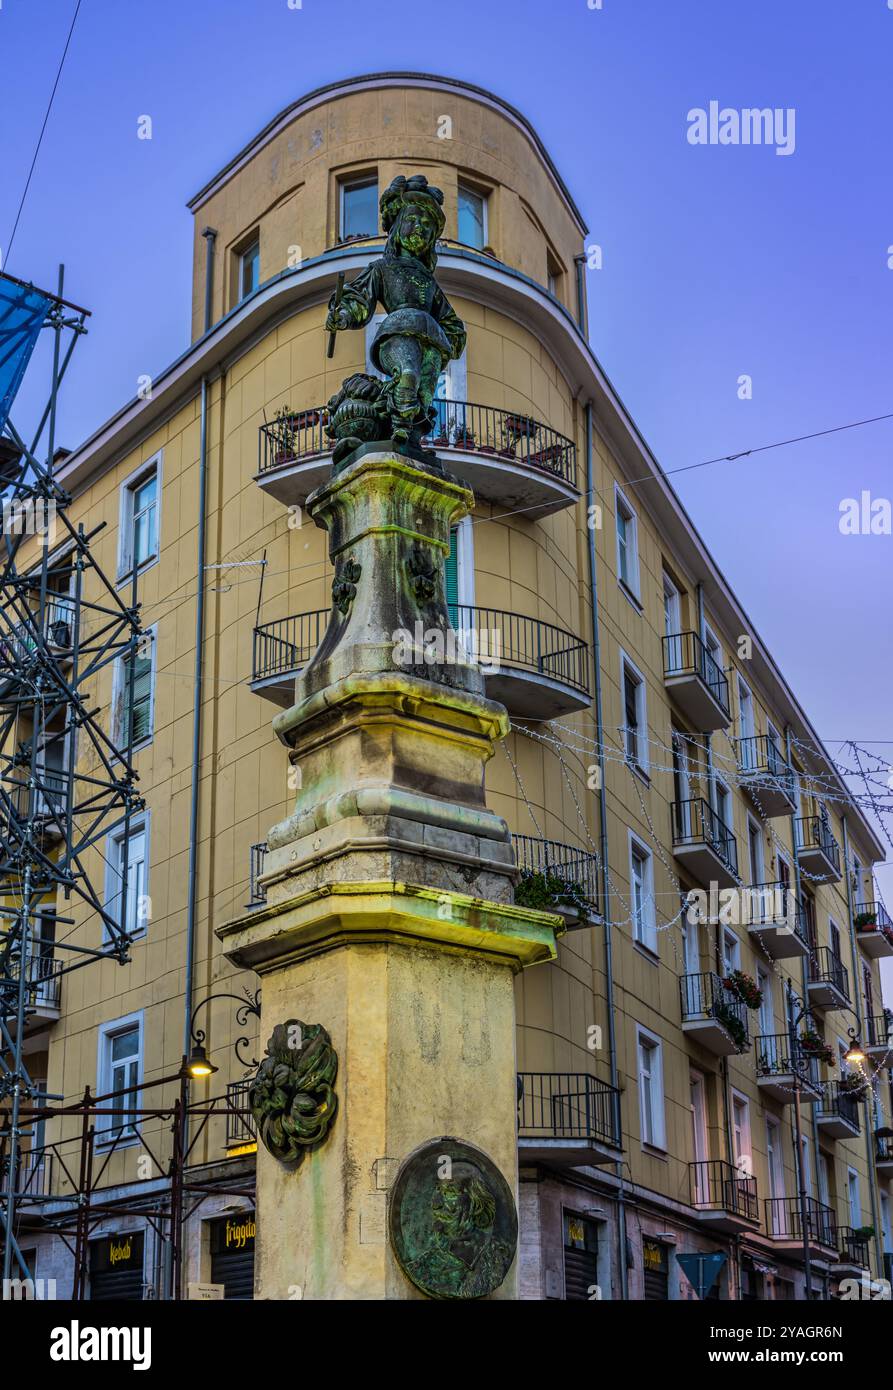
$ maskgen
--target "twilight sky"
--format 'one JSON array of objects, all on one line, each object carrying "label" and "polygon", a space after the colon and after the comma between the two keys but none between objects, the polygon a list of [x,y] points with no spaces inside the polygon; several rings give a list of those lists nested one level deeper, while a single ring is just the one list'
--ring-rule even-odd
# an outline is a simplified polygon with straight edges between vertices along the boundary
[{"label": "twilight sky", "polygon": [[[76,445],[188,344],[192,221],[185,201],[282,107],[316,86],[364,72],[407,68],[455,76],[489,88],[519,108],[537,128],[603,251],[603,269],[588,273],[592,347],[666,470],[893,411],[890,340],[893,289],[893,184],[887,159],[893,120],[893,0],[599,0],[455,0],[389,0],[385,7],[354,0],[154,0],[151,6],[84,0],[11,253],[10,236],[76,0],[0,0],[4,169],[0,193],[0,254],[9,272],[51,289],[63,259],[68,296],[93,310],[89,337],[78,349],[62,400],[59,442]],[[850,738],[893,761],[891,607],[893,536],[840,534],[840,502],[848,497],[890,498],[893,419],[673,477],[675,487],[833,755]],[[763,145],[689,143],[688,112],[718,107],[794,109],[782,127],[787,155]],[[22,426],[43,385],[33,365],[13,416]],[[138,117],[153,120],[153,140],[137,139]],[[893,867],[879,879],[893,909]],[[752,378],[752,398],[739,399],[739,377]]]}]

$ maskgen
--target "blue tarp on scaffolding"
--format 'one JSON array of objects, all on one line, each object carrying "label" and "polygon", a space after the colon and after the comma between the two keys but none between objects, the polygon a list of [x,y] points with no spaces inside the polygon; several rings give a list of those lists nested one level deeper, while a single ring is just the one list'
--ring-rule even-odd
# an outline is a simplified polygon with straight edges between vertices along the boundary
[{"label": "blue tarp on scaffolding", "polygon": [[0,273],[0,435],[3,431],[11,408],[52,301],[40,291],[22,284]]}]

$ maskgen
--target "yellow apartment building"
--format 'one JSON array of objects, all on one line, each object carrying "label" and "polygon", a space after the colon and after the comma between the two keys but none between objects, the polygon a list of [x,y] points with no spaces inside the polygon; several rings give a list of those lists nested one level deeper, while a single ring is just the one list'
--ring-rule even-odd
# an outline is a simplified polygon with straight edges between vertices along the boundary
[{"label": "yellow apartment building", "polygon": [[[114,739],[133,743],[145,807],[126,842],[112,833],[91,851],[94,878],[135,938],[128,965],[107,961],[48,981],[28,1020],[27,1063],[48,1094],[70,1101],[172,1077],[200,1027],[217,1073],[190,1091],[232,1100],[190,1125],[190,1174],[183,1280],[223,1284],[227,1298],[252,1296],[254,1131],[243,1113],[246,1070],[237,1056],[258,1057],[267,1033],[250,1010],[238,1020],[239,998],[256,985],[226,962],[214,930],[262,897],[265,835],[290,812],[295,785],[270,725],[326,629],[333,575],[324,534],[305,517],[305,501],[332,468],[325,404],[350,372],[367,371],[372,331],[341,335],[329,360],[323,323],[339,272],[351,279],[382,248],[377,199],[396,174],[422,173],[446,195],[437,277],[468,330],[467,352],[442,375],[432,448],[475,493],[474,514],[455,529],[446,582],[455,627],[478,646],[490,694],[507,706],[513,731],[487,768],[488,805],[508,821],[529,905],[558,904],[568,923],[555,962],[517,977],[519,1273],[523,1299],[683,1299],[695,1296],[676,1255],[724,1255],[710,1298],[785,1299],[839,1294],[842,1280],[891,1278],[893,1209],[890,1068],[893,1024],[882,1003],[878,959],[893,954],[893,931],[872,879],[883,848],[594,355],[586,323],[587,227],[556,166],[526,118],[495,95],[455,79],[390,72],[346,80],[300,98],[255,135],[194,197],[192,345],[60,465],[73,519],[93,531],[98,562],[128,586],[133,570],[147,640],[136,663],[131,701],[120,668],[97,672],[94,701]],[[169,1291],[170,1115],[97,1117],[89,1185],[95,1210],[84,1231],[89,1296],[164,1297]],[[74,1115],[33,1126],[16,1238],[63,1298],[73,1286],[72,1219],[82,1120]],[[97,919],[68,903],[67,941],[99,944]],[[177,1083],[134,1093],[134,1111],[171,1103]],[[439,1024],[435,1000],[417,1023],[420,1047]],[[472,1020],[467,1046],[487,1049],[487,1020]],[[855,1037],[866,1060],[842,1060]],[[121,903],[122,855],[128,862],[127,902]]]}]

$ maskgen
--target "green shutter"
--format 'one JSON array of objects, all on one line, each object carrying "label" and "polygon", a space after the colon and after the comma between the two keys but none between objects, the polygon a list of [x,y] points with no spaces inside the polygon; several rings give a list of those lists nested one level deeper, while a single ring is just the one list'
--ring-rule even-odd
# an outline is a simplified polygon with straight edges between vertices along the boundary
[{"label": "green shutter", "polygon": [[450,550],[446,560],[445,577],[445,595],[451,622],[454,628],[458,623],[458,527],[452,527],[450,533]]}]

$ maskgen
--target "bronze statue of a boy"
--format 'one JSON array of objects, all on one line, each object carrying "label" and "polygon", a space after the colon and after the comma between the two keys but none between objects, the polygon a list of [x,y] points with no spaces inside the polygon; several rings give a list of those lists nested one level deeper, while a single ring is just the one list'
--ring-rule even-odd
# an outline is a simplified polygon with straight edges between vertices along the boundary
[{"label": "bronze statue of a boy", "polygon": [[[389,420],[393,442],[417,449],[435,419],[431,408],[439,376],[449,360],[460,357],[467,341],[465,327],[448,302],[435,278],[436,243],[444,228],[443,192],[429,184],[423,175],[395,178],[380,200],[382,224],[388,236],[385,252],[343,289],[340,301],[333,295],[326,324],[327,331],[365,327],[380,303],[388,313],[376,331],[370,354],[374,366],[389,378],[381,387],[376,407],[382,422]],[[330,404],[335,419],[354,393],[348,390],[351,377]],[[344,429],[331,431],[353,446],[361,439],[348,439],[350,410],[344,408]]]}]

